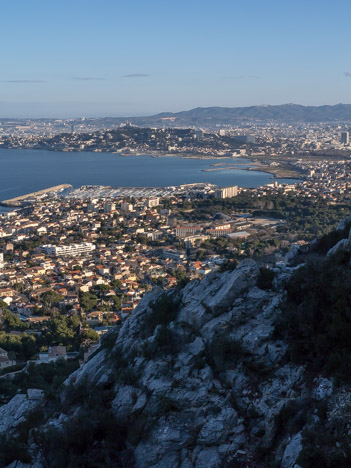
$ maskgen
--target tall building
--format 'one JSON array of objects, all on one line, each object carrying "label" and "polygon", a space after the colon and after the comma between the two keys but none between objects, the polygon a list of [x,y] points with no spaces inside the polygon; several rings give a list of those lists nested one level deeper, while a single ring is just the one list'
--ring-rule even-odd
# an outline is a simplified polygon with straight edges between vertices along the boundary
[{"label": "tall building", "polygon": [[341,133],[341,143],[347,145],[349,144],[349,131],[346,131]]},{"label": "tall building", "polygon": [[218,198],[224,199],[225,198],[231,198],[237,196],[239,192],[239,190],[238,186],[230,186],[232,187],[227,187],[219,189],[215,191],[215,197]]}]

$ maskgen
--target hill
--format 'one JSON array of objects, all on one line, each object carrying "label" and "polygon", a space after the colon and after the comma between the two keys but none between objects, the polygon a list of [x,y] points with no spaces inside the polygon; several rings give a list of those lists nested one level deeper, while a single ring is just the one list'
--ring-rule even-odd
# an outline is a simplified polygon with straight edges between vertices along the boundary
[{"label": "hill", "polygon": [[153,116],[141,117],[120,118],[116,119],[112,118],[104,119],[106,122],[127,120],[134,124],[141,126],[166,126],[170,127],[175,126],[215,127],[216,125],[235,124],[242,123],[267,122],[271,121],[280,122],[303,122],[307,123],[328,122],[351,122],[351,104],[344,104],[317,106],[306,106],[294,104],[285,104],[283,105],[268,105],[230,108],[222,107],[195,108],[191,110],[174,113],[165,112]]}]

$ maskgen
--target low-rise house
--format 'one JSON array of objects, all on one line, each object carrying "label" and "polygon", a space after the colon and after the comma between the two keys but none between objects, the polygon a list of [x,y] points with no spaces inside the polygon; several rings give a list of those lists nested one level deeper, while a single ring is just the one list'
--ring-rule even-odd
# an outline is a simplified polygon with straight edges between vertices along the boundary
[{"label": "low-rise house", "polygon": [[0,368],[1,370],[14,365],[16,364],[16,361],[12,360],[8,357],[8,355],[7,351],[1,348],[0,349]]},{"label": "low-rise house", "polygon": [[49,348],[47,353],[39,353],[39,361],[45,363],[55,361],[62,358],[66,360],[67,358],[66,347],[64,346],[54,346]]}]

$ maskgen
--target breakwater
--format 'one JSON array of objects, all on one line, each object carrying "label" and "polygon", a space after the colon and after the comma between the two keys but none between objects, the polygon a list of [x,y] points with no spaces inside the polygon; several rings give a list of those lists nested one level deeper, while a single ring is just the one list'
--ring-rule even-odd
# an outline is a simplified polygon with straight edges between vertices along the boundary
[{"label": "breakwater", "polygon": [[58,185],[20,196],[6,200],[1,201],[0,205],[7,207],[20,207],[29,203],[37,200],[49,194],[56,193],[68,188],[72,188],[72,185],[68,184],[61,184]]}]

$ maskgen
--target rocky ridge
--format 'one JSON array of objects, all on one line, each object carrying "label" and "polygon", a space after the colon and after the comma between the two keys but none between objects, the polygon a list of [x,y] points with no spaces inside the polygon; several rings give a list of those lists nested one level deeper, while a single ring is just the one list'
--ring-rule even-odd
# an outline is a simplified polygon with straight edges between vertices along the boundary
[{"label": "rocky ridge", "polygon": [[[97,450],[104,452],[102,465],[97,463],[91,466],[113,466],[147,468],[169,468],[264,467],[297,468],[310,466],[306,455],[308,431],[321,431],[322,412],[326,416],[331,429],[342,423],[344,439],[338,443],[347,458],[344,447],[347,430],[351,435],[351,399],[347,385],[336,386],[331,378],[320,375],[306,375],[306,366],[290,360],[288,343],[276,332],[276,321],[282,313],[281,306],[286,294],[284,286],[299,265],[294,267],[287,265],[276,268],[275,277],[270,287],[263,287],[260,281],[262,273],[254,260],[244,260],[232,271],[211,273],[200,280],[192,281],[181,290],[165,292],[157,288],[145,296],[135,311],[118,330],[106,336],[99,351],[66,381],[58,404],[44,403],[44,415],[39,425],[29,435],[29,451],[32,457],[32,466],[62,466],[50,456],[50,442],[46,436],[51,430],[60,435],[78,420],[82,409],[92,416],[100,411],[100,404],[118,424],[118,448],[114,445],[117,435],[109,446],[105,436]],[[13,420],[28,411],[28,397],[18,395],[0,410],[0,433],[16,430]],[[329,251],[329,257],[350,245],[349,238],[339,240]],[[339,226],[339,233],[348,231],[351,218]],[[287,258],[293,264],[301,253],[297,250]],[[106,455],[109,451],[118,455],[107,464]],[[346,464],[321,464],[317,466],[351,466]],[[71,457],[68,466],[84,466],[75,463]]]}]

